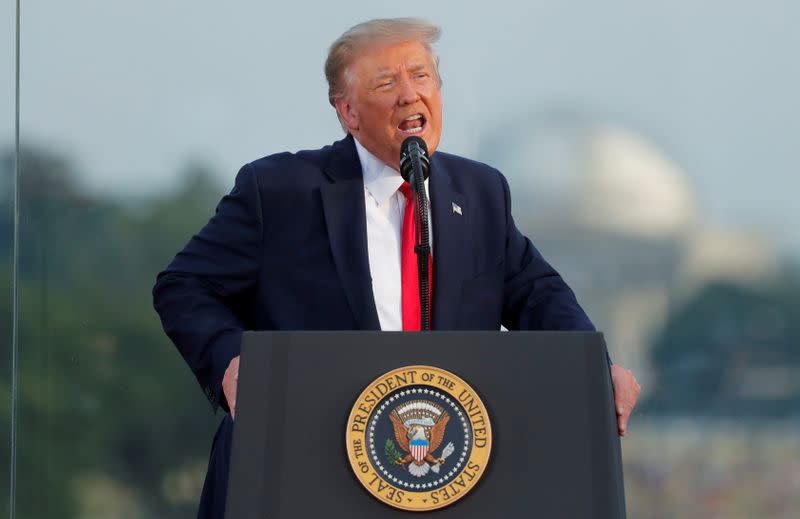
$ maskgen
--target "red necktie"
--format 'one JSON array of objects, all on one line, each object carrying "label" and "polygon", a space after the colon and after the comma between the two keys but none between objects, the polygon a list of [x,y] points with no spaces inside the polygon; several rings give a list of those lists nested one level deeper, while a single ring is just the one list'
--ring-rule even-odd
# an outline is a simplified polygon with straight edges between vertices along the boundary
[{"label": "red necktie", "polygon": [[[421,317],[418,272],[418,260],[414,249],[416,242],[415,215],[415,209],[413,190],[408,182],[404,182],[399,188],[406,199],[402,232],[401,259],[402,309],[403,331],[419,331],[421,327]],[[432,259],[429,254],[429,267],[428,272],[429,292],[432,287]]]}]

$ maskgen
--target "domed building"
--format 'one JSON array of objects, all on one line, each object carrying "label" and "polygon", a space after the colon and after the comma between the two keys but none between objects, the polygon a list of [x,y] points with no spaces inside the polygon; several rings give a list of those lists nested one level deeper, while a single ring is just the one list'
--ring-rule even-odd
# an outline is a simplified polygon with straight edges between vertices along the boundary
[{"label": "domed building", "polygon": [[[773,263],[769,254],[729,254],[735,249],[748,249],[753,237],[738,233],[735,239],[724,239],[730,234],[707,230],[701,220],[695,193],[680,166],[645,137],[620,126],[572,116],[533,117],[510,132],[507,127],[494,133],[503,137],[484,139],[477,156],[501,170],[508,177],[512,191],[513,213],[520,228],[569,283],[599,330],[604,332],[613,359],[633,369],[647,390],[648,368],[645,357],[646,346],[665,321],[672,300],[683,296],[695,286],[719,275],[758,276]],[[732,271],[728,264],[733,256],[742,260]],[[761,244],[753,250],[770,250]]]}]

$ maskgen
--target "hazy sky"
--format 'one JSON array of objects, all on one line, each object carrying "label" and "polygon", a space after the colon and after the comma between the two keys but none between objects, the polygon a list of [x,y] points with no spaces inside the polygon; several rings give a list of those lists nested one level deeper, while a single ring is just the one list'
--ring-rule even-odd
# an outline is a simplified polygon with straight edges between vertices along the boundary
[{"label": "hazy sky", "polygon": [[[625,2],[526,1],[508,2],[429,1],[425,10],[377,6],[375,1],[305,2],[225,2],[170,0],[127,2],[22,0],[22,142],[49,146],[68,154],[78,165],[89,188],[114,194],[141,193],[175,185],[181,167],[191,160],[206,161],[230,182],[241,164],[272,152],[318,147],[342,136],[332,108],[328,105],[322,67],[328,45],[349,26],[366,19],[384,16],[423,16],[443,27],[439,49],[444,80],[445,120],[442,149],[476,158],[479,141],[488,134],[520,131],[519,117],[560,107],[626,126],[649,137],[686,170],[704,212],[712,221],[729,226],[747,225],[800,252],[800,205],[794,201],[800,191],[800,30],[800,2],[717,1]],[[3,44],[0,107],[9,112],[0,126],[0,143],[11,140],[12,51]],[[3,16],[1,41],[13,44],[13,25]],[[8,0],[1,12],[14,12]]]}]

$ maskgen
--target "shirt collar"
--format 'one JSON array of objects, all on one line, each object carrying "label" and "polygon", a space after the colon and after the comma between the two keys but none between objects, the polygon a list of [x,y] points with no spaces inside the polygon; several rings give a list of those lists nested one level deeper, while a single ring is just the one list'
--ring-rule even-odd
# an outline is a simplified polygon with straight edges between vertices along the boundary
[{"label": "shirt collar", "polygon": [[404,181],[399,172],[387,165],[367,150],[358,140],[354,138],[355,144],[360,162],[362,166],[363,178],[365,187],[378,204],[381,205],[390,199],[397,191]]}]

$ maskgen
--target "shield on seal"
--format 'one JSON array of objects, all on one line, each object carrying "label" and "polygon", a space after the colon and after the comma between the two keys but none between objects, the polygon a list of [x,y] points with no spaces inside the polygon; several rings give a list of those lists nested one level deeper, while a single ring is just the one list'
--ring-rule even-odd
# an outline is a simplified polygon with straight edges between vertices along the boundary
[{"label": "shield on seal", "polygon": [[428,451],[429,444],[428,440],[416,439],[415,440],[411,440],[409,446],[410,446],[411,454],[415,461],[419,462],[423,461]]}]

